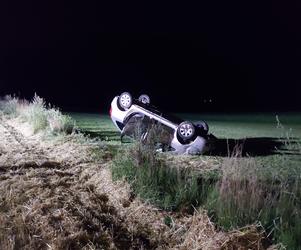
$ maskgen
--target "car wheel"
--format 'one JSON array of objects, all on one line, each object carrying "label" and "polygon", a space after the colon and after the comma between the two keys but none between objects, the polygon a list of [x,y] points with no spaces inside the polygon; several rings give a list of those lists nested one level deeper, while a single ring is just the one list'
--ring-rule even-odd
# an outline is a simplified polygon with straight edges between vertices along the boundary
[{"label": "car wheel", "polygon": [[206,133],[204,134],[208,134],[209,130],[209,128],[208,124],[204,121],[198,121],[194,123],[197,128],[199,128],[204,132]]},{"label": "car wheel", "polygon": [[122,108],[127,109],[132,105],[132,98],[131,94],[127,92],[123,92],[119,97],[119,101],[118,99],[119,104]]},{"label": "car wheel", "polygon": [[144,104],[150,104],[150,97],[148,95],[144,94],[140,95],[138,100]]},{"label": "car wheel", "polygon": [[181,123],[178,127],[177,132],[180,137],[184,140],[188,140],[192,138],[193,137],[195,133],[195,129],[194,125],[190,122],[189,121],[185,121]]}]

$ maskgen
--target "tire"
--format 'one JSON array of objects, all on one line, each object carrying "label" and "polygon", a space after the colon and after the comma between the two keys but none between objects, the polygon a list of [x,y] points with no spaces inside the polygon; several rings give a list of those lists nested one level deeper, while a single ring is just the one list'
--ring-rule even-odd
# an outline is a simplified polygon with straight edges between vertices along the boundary
[{"label": "tire", "polygon": [[208,125],[205,121],[198,121],[194,123],[196,127],[202,130],[202,132],[205,132],[203,133],[208,134],[209,130],[209,126]]},{"label": "tire", "polygon": [[144,104],[150,104],[150,97],[148,95],[144,94],[140,95],[138,100]]},{"label": "tire", "polygon": [[118,102],[120,106],[124,109],[127,109],[131,107],[132,103],[132,98],[131,94],[127,92],[123,92],[119,97]]},{"label": "tire", "polygon": [[194,125],[191,122],[187,121],[183,121],[178,127],[177,132],[181,139],[185,140],[185,141],[189,140],[194,137],[195,133],[195,129]]}]

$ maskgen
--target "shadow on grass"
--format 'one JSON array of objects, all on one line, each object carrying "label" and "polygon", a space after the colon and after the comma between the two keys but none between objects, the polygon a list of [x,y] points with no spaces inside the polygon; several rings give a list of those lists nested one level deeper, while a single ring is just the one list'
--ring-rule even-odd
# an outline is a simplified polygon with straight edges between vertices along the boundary
[{"label": "shadow on grass", "polygon": [[229,156],[238,153],[239,156],[265,156],[279,154],[300,155],[300,150],[294,148],[294,145],[297,145],[298,141],[294,138],[290,138],[289,144],[290,148],[287,147],[287,140],[288,139],[284,138],[259,137],[255,138],[233,139],[216,139],[213,144],[213,148],[205,154],[208,155]]},{"label": "shadow on grass", "polygon": [[84,135],[89,137],[92,138],[98,138],[102,140],[109,141],[120,141],[120,132],[116,131],[107,130],[101,131],[94,131],[85,130],[81,131]]},{"label": "shadow on grass", "polygon": [[[300,150],[292,149],[293,147],[289,149],[287,147],[287,138],[258,137],[253,138],[235,139],[214,139],[213,145],[214,145],[212,149],[208,151],[205,155],[228,156],[232,155],[234,153],[239,152],[239,156],[265,156],[279,154],[296,155],[300,155]],[[101,131],[93,131],[85,130],[80,132],[87,136],[91,138],[98,138],[105,141],[116,141],[120,142],[120,132],[116,131],[107,130]],[[289,145],[292,146],[296,145],[298,142],[297,138],[290,138]],[[131,140],[123,140],[124,143],[133,141]]]}]

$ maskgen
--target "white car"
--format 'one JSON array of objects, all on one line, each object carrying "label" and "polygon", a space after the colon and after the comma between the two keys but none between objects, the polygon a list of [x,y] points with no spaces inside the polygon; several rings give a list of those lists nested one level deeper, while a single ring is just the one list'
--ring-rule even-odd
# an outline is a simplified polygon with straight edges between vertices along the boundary
[{"label": "white car", "polygon": [[203,121],[195,123],[189,121],[185,121],[179,118],[164,114],[155,107],[150,104],[150,98],[146,95],[142,95],[137,99],[133,99],[130,93],[124,92],[119,96],[115,96],[111,104],[110,115],[113,122],[119,131],[121,131],[121,136],[125,135],[127,124],[133,117],[142,119],[146,117],[148,119],[166,127],[171,135],[170,146],[176,153],[199,154],[204,152],[206,144],[207,135],[209,129],[207,123]]}]

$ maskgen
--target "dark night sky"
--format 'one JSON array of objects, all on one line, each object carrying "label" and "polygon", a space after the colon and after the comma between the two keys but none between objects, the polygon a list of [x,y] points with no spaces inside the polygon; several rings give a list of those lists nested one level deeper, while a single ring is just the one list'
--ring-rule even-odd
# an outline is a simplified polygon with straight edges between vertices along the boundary
[{"label": "dark night sky", "polygon": [[[111,5],[102,3],[108,1],[77,1],[52,3],[24,1],[12,2],[0,7],[0,95],[15,93],[23,97],[31,98],[35,91],[49,102],[68,110],[107,111],[112,97],[124,91],[129,91],[137,96],[142,93],[148,93],[155,104],[168,110],[177,112],[232,111],[301,111],[300,91],[301,76],[300,71],[301,61],[301,3],[284,1],[240,1],[236,2],[222,1],[202,1],[197,5],[183,1],[179,2],[154,4],[143,1],[136,3],[109,1]],[[212,99],[212,104],[205,104],[204,100]]]}]

